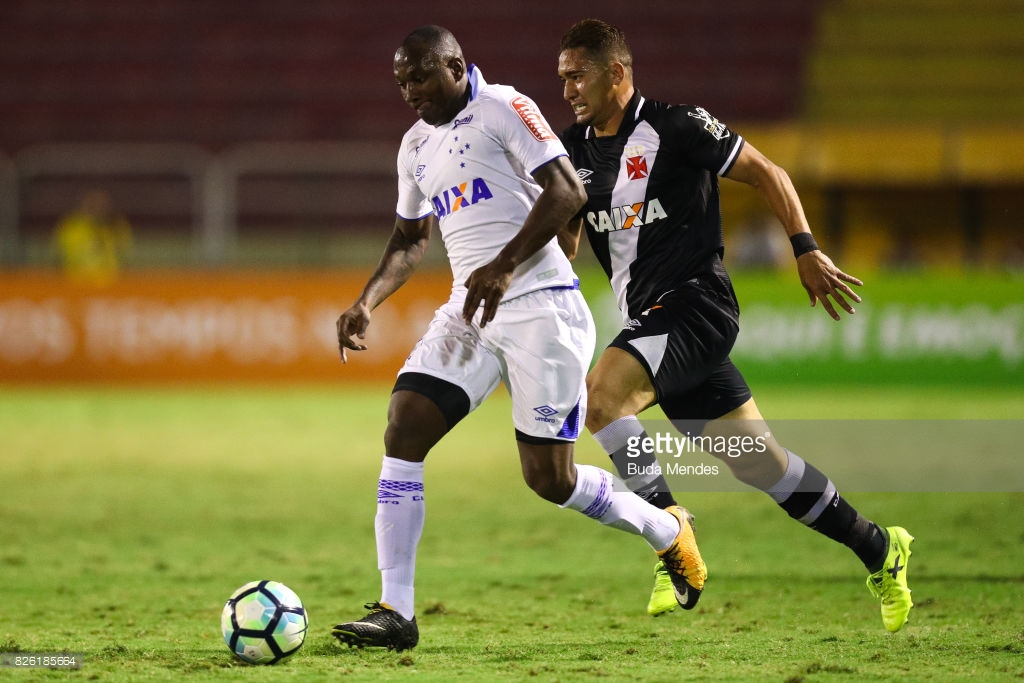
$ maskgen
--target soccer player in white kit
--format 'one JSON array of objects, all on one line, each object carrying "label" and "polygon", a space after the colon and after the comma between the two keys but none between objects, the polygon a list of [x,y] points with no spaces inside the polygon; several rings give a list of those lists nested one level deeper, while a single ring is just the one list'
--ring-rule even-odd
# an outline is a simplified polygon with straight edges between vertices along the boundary
[{"label": "soccer player in white kit", "polygon": [[333,635],[350,646],[376,646],[403,651],[418,643],[414,604],[415,555],[424,524],[423,466],[428,451],[503,381],[511,394],[516,439],[525,481],[539,496],[613,527],[643,536],[671,570],[680,605],[698,595],[706,573],[686,510],[664,511],[643,501],[601,468],[573,463],[573,448],[586,412],[585,376],[596,344],[593,323],[569,260],[578,243],[561,239],[579,232],[569,228],[586,197],[564,148],[532,101],[509,86],[488,85],[477,67],[467,65],[455,37],[442,27],[426,26],[413,31],[396,51],[393,70],[403,97],[421,119],[404,135],[398,157],[398,200],[395,227],[382,258],[356,302],[336,321],[341,356],[367,348],[362,343],[373,309],[405,283],[421,259],[433,228],[439,227],[453,270],[453,288],[399,373],[389,405],[375,527],[382,594],[363,619],[334,626]]}]

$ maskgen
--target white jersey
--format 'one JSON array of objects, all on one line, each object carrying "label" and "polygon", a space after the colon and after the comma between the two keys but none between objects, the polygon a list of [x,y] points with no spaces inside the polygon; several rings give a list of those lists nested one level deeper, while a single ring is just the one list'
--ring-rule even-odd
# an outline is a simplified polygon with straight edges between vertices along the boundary
[{"label": "white jersey", "polygon": [[[434,127],[420,120],[404,134],[398,157],[398,215],[411,221],[435,213],[453,273],[452,302],[465,300],[465,282],[473,271],[491,261],[521,228],[543,188],[532,179],[532,172],[560,156],[568,156],[563,145],[550,128],[534,103],[511,87],[487,84],[478,68],[469,65],[470,100],[451,122]],[[573,286],[576,279],[570,263],[554,239],[516,269],[503,301],[543,288]]]}]

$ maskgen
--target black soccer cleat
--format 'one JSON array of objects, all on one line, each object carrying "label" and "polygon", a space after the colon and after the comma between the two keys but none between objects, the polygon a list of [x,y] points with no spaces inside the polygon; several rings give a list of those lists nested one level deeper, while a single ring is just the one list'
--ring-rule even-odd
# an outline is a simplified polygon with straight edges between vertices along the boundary
[{"label": "black soccer cleat", "polygon": [[385,603],[371,602],[363,606],[370,611],[366,616],[359,620],[336,625],[332,630],[333,635],[342,643],[352,647],[385,647],[389,650],[401,651],[415,647],[418,642],[419,635],[415,617],[411,620],[406,619]]}]

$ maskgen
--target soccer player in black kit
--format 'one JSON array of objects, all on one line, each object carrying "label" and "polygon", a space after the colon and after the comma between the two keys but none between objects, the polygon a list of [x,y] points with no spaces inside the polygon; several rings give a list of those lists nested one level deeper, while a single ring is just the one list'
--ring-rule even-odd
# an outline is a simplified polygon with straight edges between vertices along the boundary
[{"label": "soccer player in black kit", "polygon": [[[646,99],[632,84],[632,55],[621,29],[590,18],[574,25],[562,38],[557,70],[576,121],[561,136],[589,196],[577,222],[562,241],[571,246],[582,227],[610,282],[623,317],[623,328],[597,360],[587,379],[589,403],[586,424],[633,492],[666,509],[678,505],[655,464],[655,457],[627,447],[648,436],[636,415],[657,403],[672,422],[698,426],[687,430],[709,437],[765,437],[765,425],[744,378],[728,357],[738,333],[739,306],[722,260],[724,251],[718,184],[719,175],[753,186],[780,220],[793,245],[799,276],[813,306],[819,302],[833,319],[841,319],[837,307],[852,315],[859,296],[848,286],[863,284],[837,267],[815,244],[797,194],[787,174],[701,106],[673,105]],[[859,514],[838,492],[827,476],[768,436],[763,453],[753,449],[736,458],[718,454],[737,479],[770,495],[791,517],[851,549],[868,569],[868,589],[880,600],[883,623],[890,632],[901,629],[912,605],[906,574],[912,536],[902,527],[883,528]],[[655,588],[647,611],[655,616],[674,609],[676,602],[669,579],[660,563],[655,568]],[[699,597],[708,571],[694,547],[695,566],[689,574],[700,578],[692,593]]]}]

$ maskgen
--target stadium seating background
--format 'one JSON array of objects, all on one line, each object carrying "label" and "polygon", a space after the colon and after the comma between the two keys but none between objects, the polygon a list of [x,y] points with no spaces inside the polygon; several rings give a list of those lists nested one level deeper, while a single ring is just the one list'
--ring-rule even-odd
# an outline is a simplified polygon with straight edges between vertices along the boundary
[{"label": "stadium seating background", "polygon": [[[455,4],[397,1],[373,5],[335,0],[232,2],[228,0],[155,0],[142,4],[126,0],[12,0],[0,6],[0,178],[16,175],[17,224],[0,260],[13,265],[45,263],[47,233],[85,185],[103,182],[143,235],[135,265],[188,265],[200,227],[191,203],[194,190],[178,177],[54,169],[55,144],[183,144],[213,156],[252,143],[369,142],[376,171],[366,174],[329,171],[296,179],[287,168],[239,183],[235,219],[241,240],[216,262],[332,265],[366,258],[354,236],[390,223],[394,188],[380,167],[411,118],[395,91],[389,65],[394,48],[408,29],[429,21],[450,27],[490,80],[513,84],[536,99],[557,129],[570,121],[553,69],[559,36],[583,15],[604,17],[624,27],[636,53],[638,86],[651,97],[702,104],[784,165],[798,182],[817,232],[831,238],[833,250],[872,266],[885,262],[897,236],[919,243],[915,253],[924,265],[998,264],[1021,249],[1003,215],[1019,211],[1024,164],[1024,1],[994,0],[970,6],[950,0],[911,0],[898,4],[874,0],[700,0],[684,3],[545,2]],[[764,211],[749,194],[732,191],[729,237],[762,219]],[[42,147],[50,153],[46,174],[18,174]]]},{"label": "stadium seating background", "polygon": [[0,69],[7,74],[0,145],[9,151],[34,143],[58,141],[190,141],[211,148],[255,140],[395,139],[409,125],[410,115],[397,96],[390,67],[393,51],[407,31],[423,23],[439,23],[454,30],[469,60],[478,63],[491,81],[513,84],[536,99],[555,121],[568,122],[554,70],[559,37],[578,17],[612,16],[633,40],[641,82],[669,97],[687,97],[739,119],[783,120],[799,114],[803,67],[816,16],[814,0],[787,0],[766,4],[745,0],[652,3],[636,13],[624,13],[620,2],[539,2],[446,4],[398,0],[378,4],[323,0],[308,0],[302,3],[156,0],[142,4],[124,0],[90,0],[75,2],[10,1],[0,11]]},{"label": "stadium seating background", "polygon": [[[1024,0],[906,0],[898,4],[880,0],[696,0],[684,3],[546,2],[423,3],[404,0],[376,4],[331,0],[235,2],[231,0],[7,0],[0,9],[0,276],[8,275],[0,287],[0,356],[11,362],[30,356],[43,377],[68,377],[47,364],[48,345],[63,340],[63,363],[77,367],[79,359],[56,330],[86,318],[102,292],[71,292],[63,300],[50,239],[56,222],[85,188],[107,189],[135,229],[136,243],[117,296],[131,296],[134,283],[174,281],[179,271],[283,271],[335,272],[359,282],[375,261],[394,216],[394,145],[413,117],[396,92],[390,66],[393,51],[407,31],[426,22],[449,26],[490,81],[512,84],[536,99],[556,129],[570,122],[555,72],[558,39],[579,17],[598,16],[623,26],[635,52],[637,85],[649,97],[703,105],[791,172],[812,226],[830,255],[852,272],[938,270],[954,278],[936,288],[959,289],[966,271],[1019,279],[1024,257]],[[784,237],[753,190],[723,181],[727,258],[736,273],[754,265],[738,258],[767,225],[780,272],[792,275]],[[961,357],[999,346],[997,330],[977,345],[953,325],[936,346],[919,334],[922,349],[956,348]],[[1021,330],[1004,289],[983,315],[1010,317],[1008,365],[1015,368]],[[944,294],[914,300],[932,321],[947,306],[969,306]],[[433,245],[427,258],[444,280],[443,250]],[[132,335],[139,320],[130,306],[121,329]],[[235,298],[219,331],[237,323]],[[244,293],[248,275],[223,290]],[[55,289],[36,284],[45,276],[56,278]],[[27,350],[18,340],[37,339],[43,344]],[[0,379],[23,376],[12,364]],[[104,367],[78,372],[102,378]]]}]

